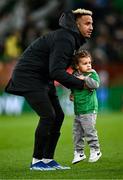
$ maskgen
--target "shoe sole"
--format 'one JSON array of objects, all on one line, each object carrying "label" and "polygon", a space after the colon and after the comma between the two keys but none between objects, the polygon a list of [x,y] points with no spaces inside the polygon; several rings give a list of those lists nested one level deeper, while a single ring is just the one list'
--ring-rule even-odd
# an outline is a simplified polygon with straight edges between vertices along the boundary
[{"label": "shoe sole", "polygon": [[53,167],[57,170],[70,170],[72,168],[68,167]]},{"label": "shoe sole", "polygon": [[37,171],[53,171],[57,169],[53,168],[30,168],[31,171],[34,171],[32,170]]}]

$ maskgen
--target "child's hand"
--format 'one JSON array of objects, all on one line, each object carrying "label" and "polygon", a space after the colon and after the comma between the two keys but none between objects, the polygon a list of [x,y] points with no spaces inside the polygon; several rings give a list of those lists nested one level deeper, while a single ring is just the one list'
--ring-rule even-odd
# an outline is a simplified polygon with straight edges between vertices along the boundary
[{"label": "child's hand", "polygon": [[73,94],[72,95],[71,93],[69,97],[70,101],[74,101],[74,97]]},{"label": "child's hand", "polygon": [[91,69],[86,72],[92,72],[96,70],[93,69]]}]

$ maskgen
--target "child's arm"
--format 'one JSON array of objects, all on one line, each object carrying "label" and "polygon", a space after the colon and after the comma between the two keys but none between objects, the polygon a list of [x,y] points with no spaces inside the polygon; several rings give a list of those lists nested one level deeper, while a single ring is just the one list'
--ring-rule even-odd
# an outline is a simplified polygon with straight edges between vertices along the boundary
[{"label": "child's arm", "polygon": [[99,86],[99,82],[90,77],[86,76],[84,79],[85,83],[86,84],[88,88],[95,89],[97,89]]},{"label": "child's arm", "polygon": [[77,78],[79,78],[85,81],[85,86],[86,86],[91,89],[97,89],[99,86],[99,77],[95,70],[92,69],[90,72],[91,73],[86,76],[81,75]]},{"label": "child's arm", "polygon": [[97,89],[99,86],[100,81],[99,77],[97,73],[93,68],[90,75],[91,76],[86,76],[84,82],[85,80],[86,85],[90,88],[93,89]]}]

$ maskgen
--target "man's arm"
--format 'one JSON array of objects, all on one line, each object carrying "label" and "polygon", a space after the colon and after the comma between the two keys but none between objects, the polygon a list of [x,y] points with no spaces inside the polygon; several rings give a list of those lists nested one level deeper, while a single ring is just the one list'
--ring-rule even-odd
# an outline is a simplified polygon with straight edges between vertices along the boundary
[{"label": "man's arm", "polygon": [[49,67],[50,77],[55,80],[62,84],[63,85],[68,88],[72,88],[83,89],[84,81],[77,78],[71,74],[67,73],[66,70],[71,64],[73,54],[74,50],[74,45],[67,39],[60,39],[56,41],[52,49],[52,51],[50,55],[49,63]]}]

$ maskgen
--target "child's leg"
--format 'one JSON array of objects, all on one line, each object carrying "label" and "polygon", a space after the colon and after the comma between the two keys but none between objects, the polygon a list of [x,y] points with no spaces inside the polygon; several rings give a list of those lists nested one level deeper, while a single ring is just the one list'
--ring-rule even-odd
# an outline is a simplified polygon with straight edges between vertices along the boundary
[{"label": "child's leg", "polygon": [[97,132],[95,127],[96,121],[96,115],[94,114],[85,114],[87,115],[83,115],[83,119],[82,123],[85,134],[85,137],[90,147],[90,153],[89,162],[95,162],[101,157],[102,153],[100,152],[100,148]]},{"label": "child's leg", "polygon": [[84,131],[82,127],[80,122],[81,120],[79,116],[76,116],[74,120],[73,129],[73,135],[74,147],[74,151],[80,152],[80,153],[84,151]]},{"label": "child's leg", "polygon": [[86,114],[81,116],[82,120],[81,122],[85,133],[85,137],[87,141],[87,142],[89,145],[91,149],[99,150],[100,148],[98,137],[96,127],[95,129],[96,119],[96,114]]},{"label": "child's leg", "polygon": [[81,118],[80,120],[79,116],[76,116],[75,120],[74,121],[73,132],[74,148],[74,157],[72,161],[72,165],[73,164],[77,163],[85,159],[86,157],[84,153],[84,131],[82,127],[81,126],[81,122],[80,124]]}]

